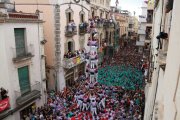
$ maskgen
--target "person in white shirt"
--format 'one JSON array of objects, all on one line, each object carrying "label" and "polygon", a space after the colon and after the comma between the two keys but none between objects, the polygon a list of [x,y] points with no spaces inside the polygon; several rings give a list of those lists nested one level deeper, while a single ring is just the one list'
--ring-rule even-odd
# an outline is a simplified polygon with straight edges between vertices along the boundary
[{"label": "person in white shirt", "polygon": [[92,100],[91,105],[91,111],[92,115],[97,115],[97,104],[95,100]]}]

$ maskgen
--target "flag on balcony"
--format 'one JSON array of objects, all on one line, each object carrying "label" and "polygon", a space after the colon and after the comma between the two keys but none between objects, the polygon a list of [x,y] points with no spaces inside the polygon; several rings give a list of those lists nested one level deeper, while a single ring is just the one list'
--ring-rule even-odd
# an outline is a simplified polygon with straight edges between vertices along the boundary
[{"label": "flag on balcony", "polygon": [[10,107],[9,98],[9,97],[6,98],[0,101],[0,112],[1,112],[9,108]]}]

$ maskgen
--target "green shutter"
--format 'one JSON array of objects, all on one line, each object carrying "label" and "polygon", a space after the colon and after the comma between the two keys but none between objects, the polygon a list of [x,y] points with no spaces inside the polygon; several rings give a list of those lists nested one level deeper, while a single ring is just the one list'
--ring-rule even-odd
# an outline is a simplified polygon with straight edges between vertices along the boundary
[{"label": "green shutter", "polygon": [[16,28],[14,29],[15,37],[16,51],[16,53],[17,57],[25,55],[25,42],[24,38],[25,40],[24,32],[24,28]]},{"label": "green shutter", "polygon": [[24,66],[26,67],[19,68],[18,71],[19,80],[20,88],[22,94],[26,93],[30,91],[30,86],[29,77],[29,73],[28,66]]}]

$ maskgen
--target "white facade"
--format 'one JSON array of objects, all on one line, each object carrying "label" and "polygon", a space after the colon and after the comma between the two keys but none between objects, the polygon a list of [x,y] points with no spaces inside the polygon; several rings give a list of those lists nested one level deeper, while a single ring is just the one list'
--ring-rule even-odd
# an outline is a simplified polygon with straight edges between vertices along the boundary
[{"label": "white facade", "polygon": [[[146,29],[146,24],[147,20],[146,22],[147,12],[147,4],[143,1],[142,5],[141,9],[142,7],[142,15],[139,16],[139,20],[140,24],[139,22],[139,27],[138,31],[139,39],[140,40],[136,41],[136,46],[139,46],[139,52],[142,53],[143,49],[144,44],[145,46],[145,41],[146,31],[145,33]],[[139,44],[140,43],[142,44]]]},{"label": "white facade", "polygon": [[[45,62],[41,55],[44,55],[44,49],[43,45],[41,45],[40,41],[44,40],[43,30],[42,23],[38,23],[39,19],[30,21],[26,18],[26,22],[21,19],[14,18],[10,18],[3,21],[5,19],[2,17],[0,17],[0,38],[1,42],[0,47],[0,56],[1,60],[0,77],[0,87],[2,87],[7,90],[8,90],[8,94],[10,102],[10,109],[0,113],[0,118],[4,118],[2,116],[9,113],[10,112],[9,116],[4,119],[7,120],[20,120],[20,111],[22,110],[33,103],[35,103],[37,107],[38,106],[42,106],[45,102],[45,96],[44,91],[46,91],[46,84],[44,80],[45,80]],[[18,68],[25,67],[23,66],[28,66],[29,70],[29,75],[30,89],[31,89],[29,94],[34,90],[36,90],[40,92],[40,97],[33,100],[28,100],[28,98],[27,98],[24,106],[17,104],[17,99],[23,96],[20,89],[20,84],[18,74]],[[24,28],[25,30],[25,36],[26,50],[34,56],[30,58],[18,60],[16,62],[12,59],[16,58],[15,34],[14,31],[15,27],[16,28]]]},{"label": "white facade", "polygon": [[[153,72],[151,80],[151,83],[147,83],[146,88],[146,100],[145,109],[144,120],[152,120],[150,119],[157,120],[155,119],[162,120],[178,120],[180,119],[180,115],[179,111],[180,107],[180,88],[179,84],[180,76],[180,54],[177,53],[177,51],[180,51],[180,42],[178,38],[178,34],[180,34],[179,27],[180,25],[179,20],[180,22],[180,18],[178,15],[180,10],[178,6],[180,5],[180,1],[176,0],[174,2],[173,6],[173,10],[170,11],[166,13],[165,11],[167,11],[166,6],[169,3],[165,0],[159,0],[159,2],[156,6],[155,10],[154,11],[153,30],[152,47],[152,62],[154,63]],[[168,33],[168,37],[167,39],[163,39],[162,49],[157,50],[158,44],[158,42],[156,36],[158,36],[160,31],[160,25],[162,26],[161,31]],[[162,23],[161,21],[162,18]]]}]

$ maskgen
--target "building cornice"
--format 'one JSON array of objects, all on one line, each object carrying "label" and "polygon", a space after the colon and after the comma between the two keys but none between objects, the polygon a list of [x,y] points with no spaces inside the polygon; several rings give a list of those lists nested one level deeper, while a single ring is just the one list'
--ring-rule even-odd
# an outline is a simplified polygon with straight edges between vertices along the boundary
[{"label": "building cornice", "polygon": [[0,17],[0,23],[43,23],[46,21],[41,20],[27,19],[21,19],[23,18],[17,19],[12,18],[6,19],[8,18],[1,19]]}]

